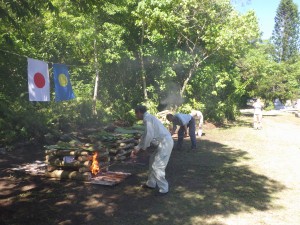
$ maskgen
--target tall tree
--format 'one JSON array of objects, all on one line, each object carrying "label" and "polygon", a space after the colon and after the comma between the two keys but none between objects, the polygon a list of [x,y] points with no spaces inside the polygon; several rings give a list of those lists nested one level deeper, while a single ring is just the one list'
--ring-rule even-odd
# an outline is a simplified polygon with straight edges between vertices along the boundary
[{"label": "tall tree", "polygon": [[272,41],[275,46],[275,50],[274,57],[277,62],[286,61],[295,56],[299,52],[300,40],[300,20],[299,16],[298,7],[292,0],[281,0],[276,14],[275,21],[275,26],[272,35]]},{"label": "tall tree", "polygon": [[[208,59],[218,54],[236,56],[242,53],[249,45],[254,40],[258,38],[258,28],[256,18],[253,11],[244,16],[240,16],[235,12],[230,4],[227,0],[220,1],[202,0],[204,1],[188,0],[183,2],[179,1],[154,1],[144,0],[139,3],[136,14],[140,25],[145,26],[145,37],[144,42],[153,48],[158,49],[157,54],[164,62],[169,68],[165,69],[174,82],[179,86],[179,93],[180,97],[184,97],[186,91],[191,81],[197,73],[201,69],[201,65]],[[148,73],[146,78],[149,79]]]}]

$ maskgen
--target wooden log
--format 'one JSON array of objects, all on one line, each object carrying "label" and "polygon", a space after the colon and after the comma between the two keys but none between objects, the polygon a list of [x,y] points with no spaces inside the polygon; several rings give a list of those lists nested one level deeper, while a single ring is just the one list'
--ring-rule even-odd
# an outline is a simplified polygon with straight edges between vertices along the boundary
[{"label": "wooden log", "polygon": [[125,144],[130,143],[134,143],[136,140],[134,138],[130,138],[128,139],[124,139],[116,141],[116,143],[123,144],[121,143]]},{"label": "wooden log", "polygon": [[88,155],[86,156],[78,156],[77,160],[81,162],[84,161],[90,161],[94,158],[93,157],[92,155]]},{"label": "wooden log", "polygon": [[59,158],[59,156],[51,155],[46,155],[46,163],[49,163],[47,162],[52,161],[58,158]]},{"label": "wooden log", "polygon": [[[81,173],[86,172],[91,172],[90,167],[82,167],[77,170]],[[102,167],[104,169],[110,166],[109,162],[104,162],[106,163],[100,163],[99,168],[100,166],[100,171],[102,171]]]},{"label": "wooden log", "polygon": [[78,169],[78,172],[82,173],[87,172],[91,172],[90,168],[88,167],[82,167]]},{"label": "wooden log", "polygon": [[100,156],[98,160],[101,162],[110,162],[110,156],[106,156],[108,157],[103,157],[101,158]]},{"label": "wooden log", "polygon": [[102,128],[86,128],[81,130],[82,134],[86,135],[91,134],[102,131]]},{"label": "wooden log", "polygon": [[46,171],[47,170],[49,172],[51,172],[59,168],[57,166],[47,165]]},{"label": "wooden log", "polygon": [[119,149],[109,149],[109,153],[116,154],[121,150]]},{"label": "wooden log", "polygon": [[120,142],[119,147],[124,147],[128,144],[125,143],[121,143]]},{"label": "wooden log", "polygon": [[126,159],[127,157],[123,155],[124,156],[117,156],[113,159],[117,160],[122,161]]},{"label": "wooden log", "polygon": [[125,160],[127,155],[128,156],[131,154],[132,150],[133,149],[128,149],[130,150],[123,150],[123,152],[118,154],[114,157],[114,160]]},{"label": "wooden log", "polygon": [[123,149],[130,148],[138,144],[138,142],[136,139],[135,142],[129,143],[130,144],[125,143],[121,143],[119,146],[120,149]]},{"label": "wooden log", "polygon": [[53,149],[58,150],[79,150],[79,149],[78,147],[68,146],[70,147],[65,146],[55,145],[47,145],[43,147],[47,150],[55,150]]},{"label": "wooden log", "polygon": [[47,170],[45,174],[47,177],[59,179],[70,179],[79,180],[88,181],[92,178],[92,174],[89,172],[81,173],[77,171],[71,171],[59,170],[55,170],[51,172],[47,172]]},{"label": "wooden log", "polygon": [[128,143],[130,144],[126,144],[126,145],[122,147],[121,146],[117,149],[128,149],[133,147],[136,145],[133,143]]},{"label": "wooden log", "polygon": [[110,160],[110,156],[109,155],[105,156],[101,157],[102,156],[98,157],[97,156],[97,160],[100,162],[109,162]]},{"label": "wooden log", "polygon": [[56,156],[73,156],[88,155],[92,154],[92,152],[84,150],[62,150],[52,149],[50,150],[45,150],[45,154],[47,155]]},{"label": "wooden log", "polygon": [[137,139],[136,141],[134,138],[134,141],[129,143],[121,143],[120,142],[119,147],[124,147],[129,144],[132,144],[137,145],[139,143]]},{"label": "wooden log", "polygon": [[119,146],[119,144],[117,143],[107,143],[104,145],[108,148],[114,148]]},{"label": "wooden log", "polygon": [[86,172],[87,171],[90,171],[90,166],[85,167],[83,166],[73,166],[75,167],[69,166],[56,166],[56,170],[60,170],[71,171],[79,171],[79,168],[87,168]]},{"label": "wooden log", "polygon": [[92,152],[96,152],[102,155],[108,154],[108,149],[106,148],[102,148],[104,149],[98,149]]},{"label": "wooden log", "polygon": [[[107,161],[108,157],[109,159],[109,154],[107,153],[104,154],[98,153],[97,160],[100,161]],[[92,160],[93,158],[93,156],[92,155],[88,155],[86,156],[78,156],[77,160],[80,161],[85,161]]]},{"label": "wooden log", "polygon": [[142,134],[138,133],[134,135],[136,136],[134,138],[137,140],[141,138]]},{"label": "wooden log", "polygon": [[82,161],[82,162],[75,160],[72,162],[65,162],[64,160],[56,159],[52,161],[47,162],[50,164],[48,165],[63,167],[88,167],[92,165],[92,162],[90,161]]}]

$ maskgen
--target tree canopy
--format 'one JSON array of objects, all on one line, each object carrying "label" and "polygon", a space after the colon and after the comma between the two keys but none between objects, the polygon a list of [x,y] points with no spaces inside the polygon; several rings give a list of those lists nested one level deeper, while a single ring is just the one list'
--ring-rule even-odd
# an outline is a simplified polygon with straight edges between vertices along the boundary
[{"label": "tree canopy", "polygon": [[[5,0],[0,3],[0,33],[0,59],[1,86],[0,93],[0,128],[1,144],[11,142],[17,139],[43,138],[46,132],[58,133],[76,126],[83,126],[93,121],[104,122],[111,120],[119,120],[134,121],[132,110],[136,104],[145,103],[152,113],[168,108],[188,113],[192,108],[202,110],[206,119],[216,122],[221,122],[227,119],[235,119],[246,98],[260,96],[270,101],[277,97],[284,99],[296,97],[299,92],[299,64],[297,60],[281,64],[272,58],[274,52],[278,53],[280,48],[273,42],[262,43],[256,15],[253,10],[241,15],[234,9],[229,0],[187,0],[183,1],[157,0],[128,0],[124,1],[112,0],[105,1],[87,0],[83,1],[73,0],[49,0],[37,3],[31,0],[19,1]],[[48,62],[51,75],[52,63],[63,63],[68,66],[72,84],[77,99],[70,101],[42,103],[28,101],[27,72],[26,56]],[[287,45],[295,48],[295,42],[289,41]],[[290,22],[296,30],[296,19]],[[288,50],[295,58],[294,50]],[[51,95],[53,100],[53,87],[51,87]]]},{"label": "tree canopy", "polygon": [[276,62],[286,61],[294,57],[299,53],[300,43],[300,17],[297,5],[291,0],[281,0],[278,8],[276,13],[274,30],[272,36],[272,40],[275,46],[275,50],[274,54]]}]

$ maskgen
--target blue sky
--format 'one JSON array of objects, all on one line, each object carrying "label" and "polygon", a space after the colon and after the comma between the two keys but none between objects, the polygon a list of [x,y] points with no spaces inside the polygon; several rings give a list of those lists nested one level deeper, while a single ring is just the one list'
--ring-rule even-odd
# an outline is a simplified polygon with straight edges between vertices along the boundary
[{"label": "blue sky", "polygon": [[[259,24],[261,32],[263,32],[263,39],[268,39],[271,37],[273,29],[274,29],[274,20],[276,15],[276,11],[279,5],[280,1],[281,0],[243,0],[239,1],[235,0],[236,4],[233,4],[237,10],[243,14],[248,11],[250,10],[254,10],[255,11],[259,21]],[[293,0],[294,3],[298,5],[298,10],[300,13],[300,0]]]}]

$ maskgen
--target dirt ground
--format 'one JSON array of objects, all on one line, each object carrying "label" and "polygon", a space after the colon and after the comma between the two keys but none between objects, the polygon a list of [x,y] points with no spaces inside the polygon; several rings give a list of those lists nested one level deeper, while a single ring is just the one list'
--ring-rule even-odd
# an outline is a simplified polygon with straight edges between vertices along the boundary
[{"label": "dirt ground", "polygon": [[139,187],[147,178],[147,166],[127,164],[122,164],[112,167],[111,171],[125,171],[133,174],[122,183],[113,187],[94,185],[73,181],[55,181],[47,179],[42,176],[32,176],[12,169],[22,164],[44,159],[43,151],[41,147],[22,149],[0,155],[0,223],[6,225],[28,224],[33,225],[66,225],[70,224],[91,225],[109,224],[134,225],[151,225],[188,225],[192,224],[207,225],[300,225],[300,119],[289,113],[274,114],[264,116],[262,130],[254,130],[251,126],[252,120],[251,116],[243,116],[236,123],[220,128],[207,127],[204,131],[206,135],[198,139],[198,150],[194,152],[187,151],[190,146],[189,138],[185,140],[183,151],[173,151],[167,170],[167,179],[170,185],[170,193],[163,197],[155,195],[156,191],[148,190],[143,190]]}]

